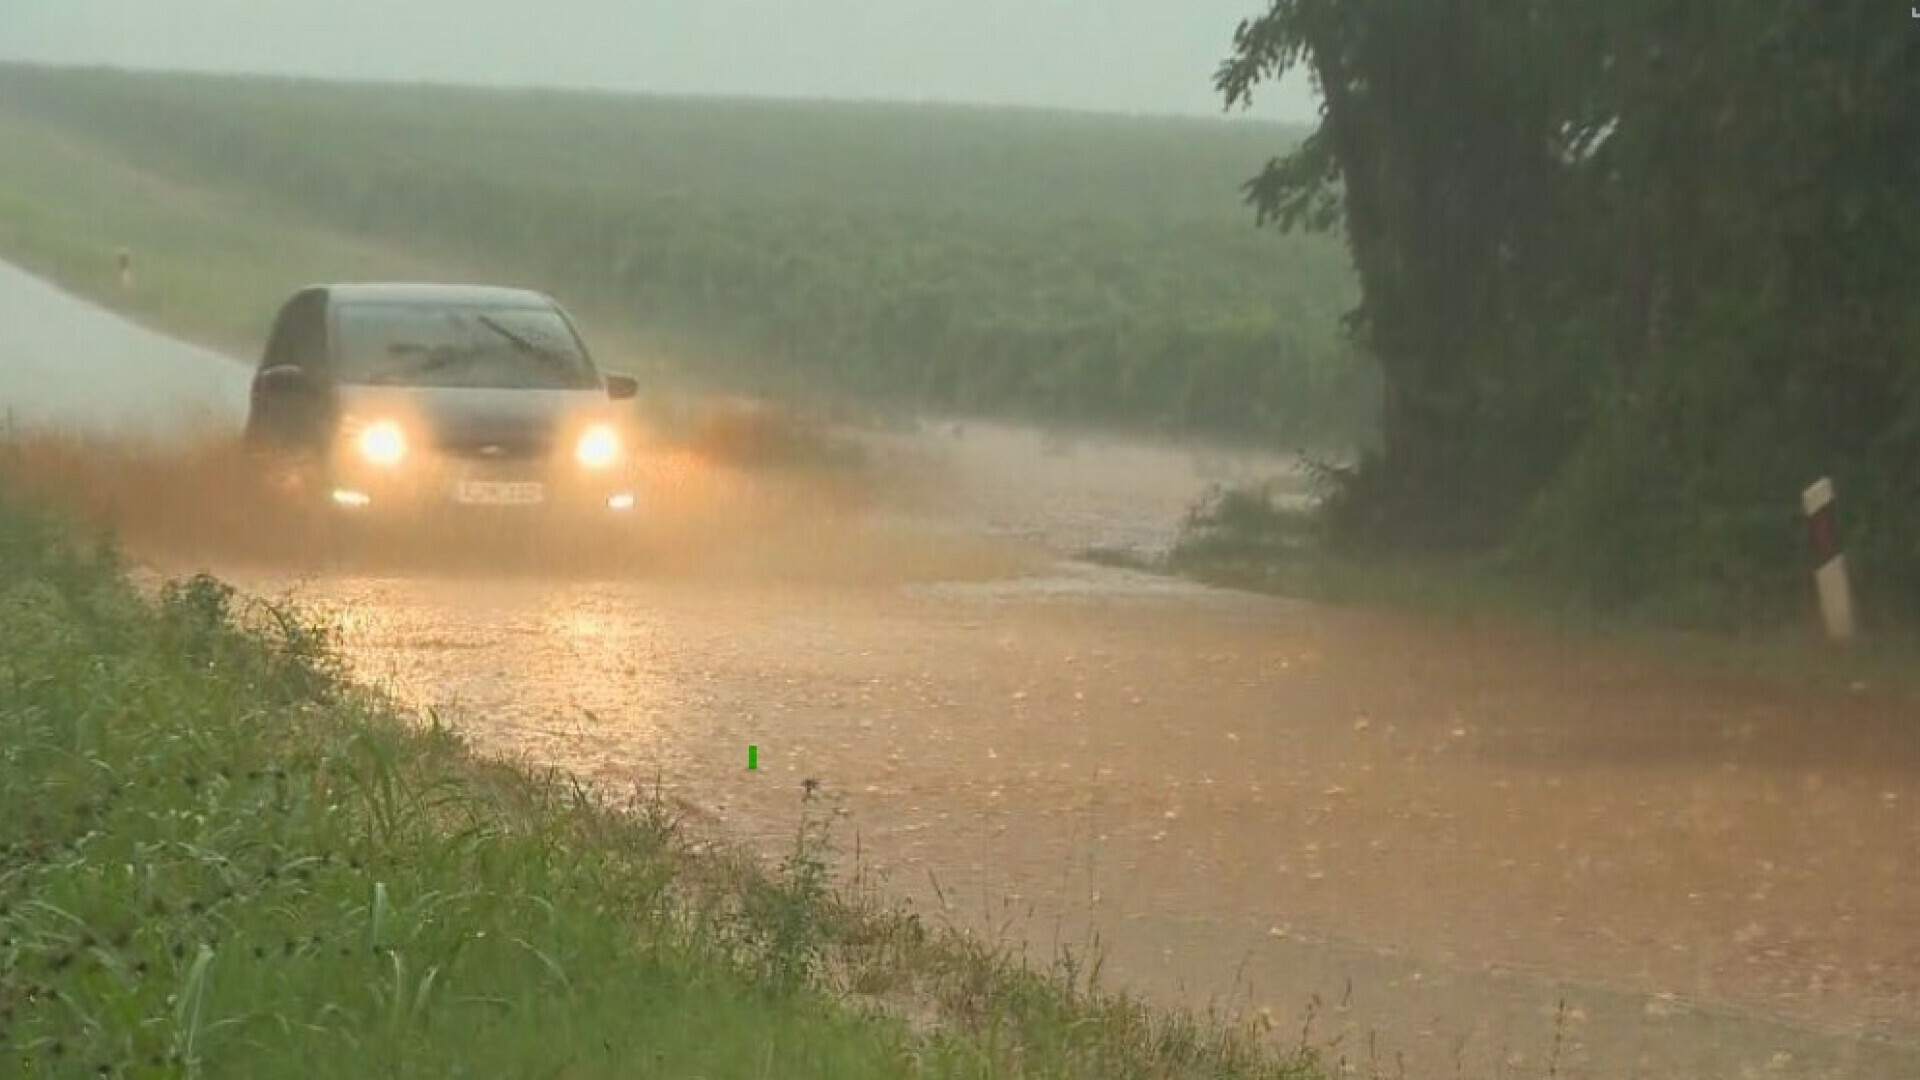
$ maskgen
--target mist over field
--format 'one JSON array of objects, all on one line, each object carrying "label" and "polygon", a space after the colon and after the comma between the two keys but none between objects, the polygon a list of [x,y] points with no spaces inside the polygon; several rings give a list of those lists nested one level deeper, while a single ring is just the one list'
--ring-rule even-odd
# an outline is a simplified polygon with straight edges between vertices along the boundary
[{"label": "mist over field", "polygon": [[[339,0],[321,5],[239,0],[10,0],[0,60],[323,76],[339,78],[622,89],[669,93],[956,102],[1127,112],[1208,115],[1223,112],[1210,83],[1238,21],[1264,6],[1249,0],[1069,0],[900,3],[896,0],[826,0],[802,5],[775,0],[562,0],[537,6],[491,0]],[[1312,94],[1296,79],[1262,96],[1251,116],[1303,123],[1315,115]]]}]

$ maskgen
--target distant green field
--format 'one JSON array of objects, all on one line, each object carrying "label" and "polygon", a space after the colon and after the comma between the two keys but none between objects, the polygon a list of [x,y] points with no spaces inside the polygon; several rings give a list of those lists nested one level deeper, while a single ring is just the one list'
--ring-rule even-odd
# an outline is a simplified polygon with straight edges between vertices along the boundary
[{"label": "distant green field", "polygon": [[[1348,440],[1365,425],[1370,377],[1340,341],[1338,321],[1357,293],[1338,242],[1256,231],[1237,186],[1298,133],[1268,125],[935,107],[786,103],[391,86],[0,67],[0,118],[60,136],[210,198],[239,200],[292,230],[320,229],[382,245],[432,266],[467,265],[547,289],[650,340],[670,345],[685,374],[758,391],[846,393],[938,411],[1026,416],[1319,442]],[[262,277],[274,277],[277,236],[262,236]],[[333,276],[352,276],[368,263],[344,258]]]}]

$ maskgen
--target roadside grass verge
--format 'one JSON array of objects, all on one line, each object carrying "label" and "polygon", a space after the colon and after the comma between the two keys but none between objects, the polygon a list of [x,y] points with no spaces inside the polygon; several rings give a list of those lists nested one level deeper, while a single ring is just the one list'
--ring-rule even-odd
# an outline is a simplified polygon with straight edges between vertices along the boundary
[{"label": "roadside grass verge", "polygon": [[474,756],[436,723],[407,724],[391,702],[347,679],[324,629],[202,576],[168,585],[150,600],[135,590],[109,544],[77,541],[65,525],[0,501],[0,1053],[8,1076],[865,1076],[1306,1077],[1319,1075],[1312,1053],[1274,1054],[1257,1031],[1164,1014],[1095,991],[1074,969],[1027,971],[1001,953],[835,887],[819,823],[803,824],[792,857],[771,869],[695,841],[660,798],[613,802],[565,780]]},{"label": "roadside grass verge", "polygon": [[1165,558],[1132,566],[1177,574],[1210,584],[1353,607],[1388,609],[1456,623],[1483,622],[1559,634],[1658,656],[1672,663],[1738,677],[1851,692],[1870,691],[1920,699],[1920,638],[1898,627],[1869,627],[1859,640],[1842,646],[1826,639],[1818,628],[1810,582],[1806,623],[1686,628],[1653,606],[1631,613],[1604,610],[1533,583],[1497,558],[1390,556],[1336,550],[1319,532],[1311,506],[1298,505],[1285,487],[1257,484],[1216,488],[1191,509],[1178,542]]}]

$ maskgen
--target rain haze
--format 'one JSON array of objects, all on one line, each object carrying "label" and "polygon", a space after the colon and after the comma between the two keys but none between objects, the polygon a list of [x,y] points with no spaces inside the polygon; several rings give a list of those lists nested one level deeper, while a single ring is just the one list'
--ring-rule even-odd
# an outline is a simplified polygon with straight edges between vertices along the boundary
[{"label": "rain haze", "polygon": [[[1682,4],[1207,0],[0,0],[0,1061],[26,1075],[363,1076],[1058,1077],[1891,1080],[1920,1079],[1920,342],[1920,30],[1885,0],[1735,4],[1741,19],[1671,17]],[[1253,109],[1226,111],[1214,80],[1253,87]],[[1274,75],[1272,45],[1329,81]]]},{"label": "rain haze", "polygon": [[[50,63],[316,76],[360,80],[618,89],[670,94],[971,103],[1154,114],[1219,115],[1223,109],[1211,82],[1239,19],[1259,10],[1251,0],[1073,0],[937,2],[926,0],[560,0],[532,5],[508,0],[337,0],[316,4],[270,0],[10,0],[0,22],[0,58]],[[1314,112],[1312,93],[1298,80],[1260,94],[1248,116],[1307,122]]]}]

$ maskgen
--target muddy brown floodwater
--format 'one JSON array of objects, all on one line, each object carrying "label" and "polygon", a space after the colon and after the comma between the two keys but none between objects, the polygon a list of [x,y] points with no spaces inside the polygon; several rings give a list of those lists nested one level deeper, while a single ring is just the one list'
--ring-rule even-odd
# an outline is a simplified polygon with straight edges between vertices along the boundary
[{"label": "muddy brown floodwater", "polygon": [[1108,981],[1163,1001],[1268,1011],[1280,1031],[1296,1031],[1317,994],[1316,1035],[1410,1075],[1920,1077],[1920,713],[1895,699],[1798,693],[1680,670],[1636,654],[1493,627],[1364,613],[1211,589],[1062,559],[1064,550],[1164,545],[1186,504],[1218,474],[1284,470],[1284,460],[1211,459],[1145,445],[1053,443],[1019,431],[976,426],[884,440],[883,455],[923,481],[831,523],[797,499],[728,531],[684,535],[709,557],[605,573],[289,572],[220,565],[253,591],[291,594],[339,617],[357,669],[455,724],[484,748],[564,767],[602,785],[661,787],[769,854],[792,845],[807,779],[837,816],[837,844],[910,904],[1045,957],[1099,934]]}]

